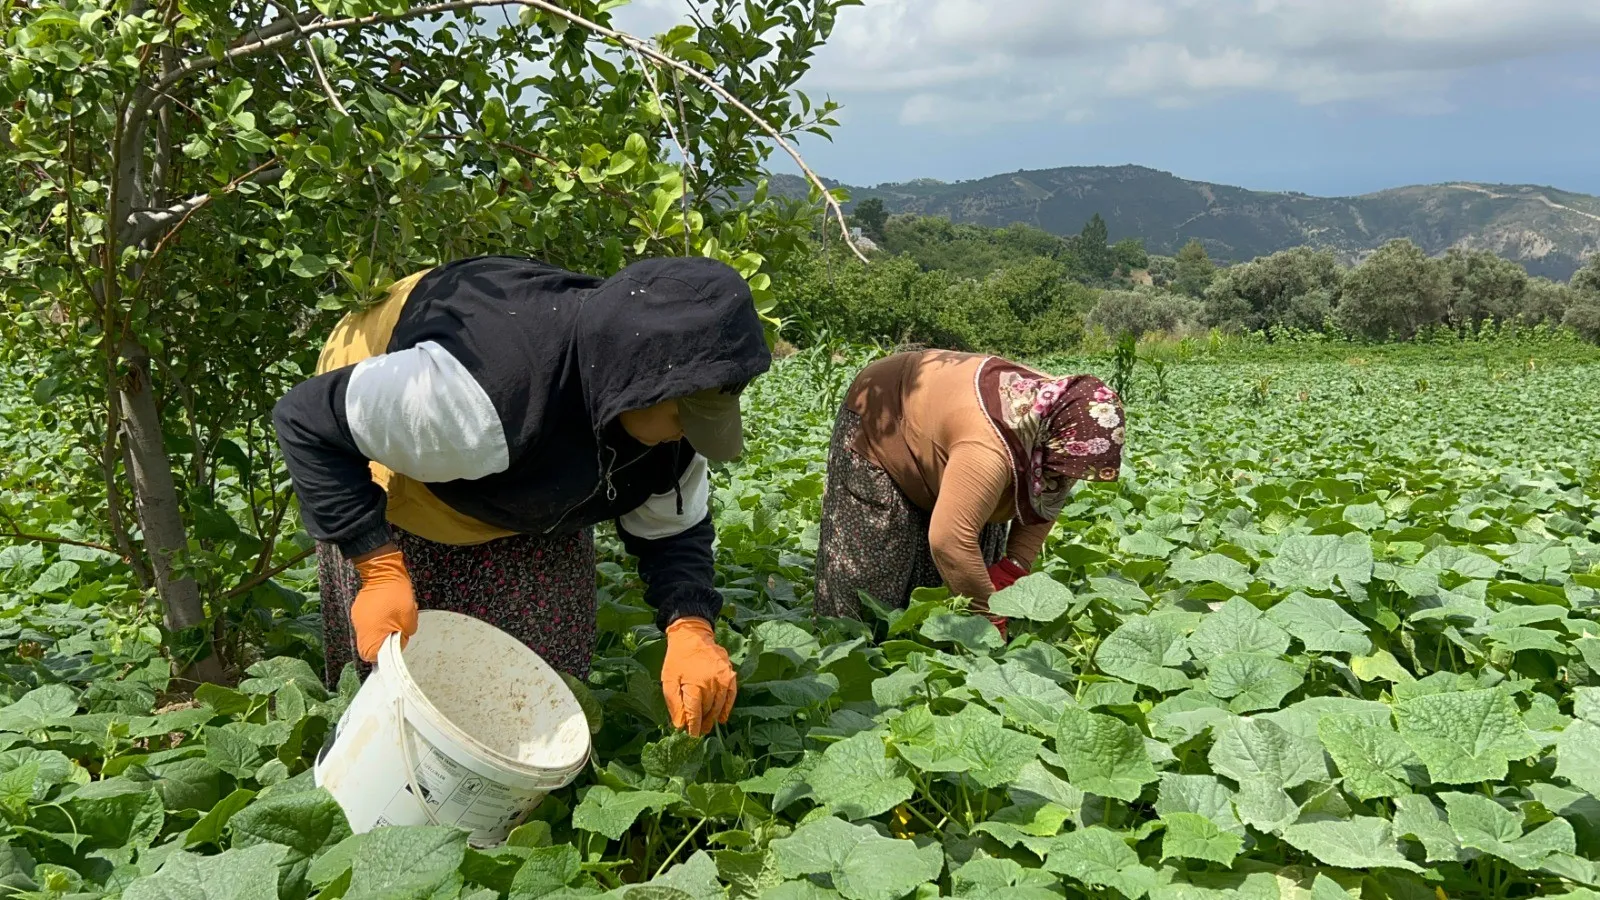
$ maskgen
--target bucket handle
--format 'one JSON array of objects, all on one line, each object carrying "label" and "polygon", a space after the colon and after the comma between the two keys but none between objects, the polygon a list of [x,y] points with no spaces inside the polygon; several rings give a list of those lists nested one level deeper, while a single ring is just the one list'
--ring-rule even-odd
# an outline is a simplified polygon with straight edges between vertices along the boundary
[{"label": "bucket handle", "polygon": [[416,801],[423,811],[429,823],[436,826],[441,824],[428,803],[425,795],[420,788],[416,774],[417,769],[410,740],[412,731],[405,716],[404,699],[401,695],[394,698],[394,711],[396,718],[396,728],[408,787]]},{"label": "bucket handle", "polygon": [[[416,775],[417,767],[412,749],[410,738],[413,731],[406,717],[403,693],[397,692],[394,698],[395,729],[399,745],[408,788],[416,801],[423,811],[429,823],[436,826],[441,824],[426,800],[426,795],[422,792]],[[397,632],[386,637],[382,649],[397,655],[401,648],[401,634]],[[380,652],[378,664],[381,665],[384,654]]]}]

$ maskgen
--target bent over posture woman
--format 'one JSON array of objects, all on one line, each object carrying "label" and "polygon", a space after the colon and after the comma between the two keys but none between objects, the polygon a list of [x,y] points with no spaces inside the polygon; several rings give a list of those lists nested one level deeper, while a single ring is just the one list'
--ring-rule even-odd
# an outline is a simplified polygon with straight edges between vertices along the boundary
[{"label": "bent over posture woman", "polygon": [[[858,374],[839,412],[830,449],[818,554],[814,610],[819,616],[858,616],[858,591],[890,606],[905,607],[914,588],[944,584],[955,594],[970,598],[974,612],[987,615],[989,595],[1028,574],[1075,480],[1116,480],[1124,441],[1123,411],[1117,395],[1092,375],[1055,378],[998,357],[932,350],[897,354],[872,363]],[[1006,621],[990,616],[1004,634]]]},{"label": "bent over posture woman", "polygon": [[364,676],[386,636],[415,632],[418,606],[471,614],[519,638],[554,667],[582,678],[595,646],[596,578],[592,525],[613,518],[626,550],[635,557],[668,645],[661,682],[674,723],[700,735],[727,718],[735,699],[735,674],[711,627],[723,604],[714,584],[707,459],[730,460],[742,450],[738,392],[771,361],[749,289],[733,269],[709,259],[663,259],[638,262],[606,280],[518,257],[482,257],[455,262],[403,279],[378,306],[345,317],[325,346],[316,376],[287,392],[273,418],[308,530],[318,542],[328,680],[357,657]]}]

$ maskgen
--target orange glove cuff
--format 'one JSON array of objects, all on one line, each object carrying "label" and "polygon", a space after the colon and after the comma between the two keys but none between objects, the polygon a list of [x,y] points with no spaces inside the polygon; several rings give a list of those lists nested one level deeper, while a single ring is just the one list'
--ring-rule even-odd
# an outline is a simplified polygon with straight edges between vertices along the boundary
[{"label": "orange glove cuff", "polygon": [[733,707],[737,691],[737,678],[726,650],[717,643],[711,624],[700,617],[683,617],[666,628],[667,650],[661,677],[663,693],[673,725],[699,737],[708,733],[715,724],[726,723]]},{"label": "orange glove cuff", "polygon": [[351,607],[350,616],[360,658],[369,663],[375,661],[382,644],[389,635],[397,632],[402,635],[402,643],[417,631],[418,612],[412,584],[401,553],[396,551],[368,559],[354,565],[361,580],[361,587]]}]

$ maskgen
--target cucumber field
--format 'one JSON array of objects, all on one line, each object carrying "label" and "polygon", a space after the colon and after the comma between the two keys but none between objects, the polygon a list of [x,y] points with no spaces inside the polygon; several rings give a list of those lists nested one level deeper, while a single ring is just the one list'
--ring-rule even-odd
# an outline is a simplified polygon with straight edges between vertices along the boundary
[{"label": "cucumber field", "polygon": [[[671,729],[657,680],[665,645],[615,539],[602,534],[599,656],[578,692],[594,734],[593,764],[573,785],[549,796],[502,848],[477,850],[451,827],[386,828],[354,837],[332,797],[313,786],[310,766],[357,685],[353,671],[330,693],[317,669],[315,562],[302,559],[271,580],[273,645],[232,688],[172,681],[155,610],[139,603],[124,562],[101,547],[52,476],[73,450],[55,443],[16,378],[0,398],[0,509],[32,509],[26,530],[55,540],[7,540],[0,552],[0,883],[17,898],[165,900],[432,900],[606,896],[635,900],[987,898],[1312,898],[1600,898],[1600,358],[1576,345],[1343,346],[1197,355],[1135,370],[1127,399],[1128,443],[1122,481],[1080,486],[1052,533],[1035,573],[994,597],[993,610],[1011,618],[1009,639],[941,591],[920,591],[903,611],[874,606],[865,621],[814,620],[809,607],[828,438],[843,391],[868,356],[856,350],[805,349],[780,361],[746,393],[746,455],[714,476],[718,584],[727,602],[717,628],[740,675],[733,717],[704,740]],[[1046,370],[1115,376],[1105,356],[1039,359]]]}]

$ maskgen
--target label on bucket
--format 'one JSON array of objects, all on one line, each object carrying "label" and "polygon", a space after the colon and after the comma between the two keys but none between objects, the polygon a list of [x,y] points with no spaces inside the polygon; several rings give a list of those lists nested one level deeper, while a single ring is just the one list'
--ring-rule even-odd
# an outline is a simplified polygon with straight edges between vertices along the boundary
[{"label": "label on bucket", "polygon": [[417,786],[424,796],[412,799],[409,784],[399,790],[380,815],[376,825],[415,824],[421,812],[417,807],[417,799],[426,804],[440,824],[457,826],[470,831],[475,842],[498,843],[521,817],[543,797],[542,793],[530,795],[517,793],[462,766],[422,741],[418,741],[420,751],[415,772]]}]

